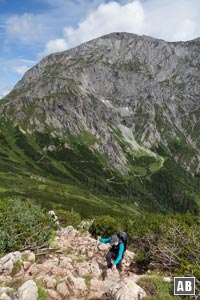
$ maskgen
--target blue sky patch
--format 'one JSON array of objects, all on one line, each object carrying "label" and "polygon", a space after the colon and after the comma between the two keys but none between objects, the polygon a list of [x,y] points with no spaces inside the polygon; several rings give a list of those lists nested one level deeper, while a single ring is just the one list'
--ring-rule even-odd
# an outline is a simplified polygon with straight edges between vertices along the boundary
[{"label": "blue sky patch", "polygon": [[79,44],[111,32],[122,31],[130,32],[141,35],[145,34],[156,38],[160,38],[169,41],[190,40],[200,36],[200,20],[199,16],[200,6],[200,0],[140,0],[115,0],[111,1],[107,0],[26,0],[0,0],[0,99],[8,93],[27,70],[48,54],[66,50]]}]

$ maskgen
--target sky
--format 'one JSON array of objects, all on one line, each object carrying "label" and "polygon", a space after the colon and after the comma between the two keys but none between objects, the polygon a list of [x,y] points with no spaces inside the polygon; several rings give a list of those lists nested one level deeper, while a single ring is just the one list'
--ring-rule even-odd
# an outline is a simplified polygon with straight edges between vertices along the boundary
[{"label": "sky", "polygon": [[25,72],[48,54],[66,50],[97,37],[113,32],[128,32],[142,35],[146,35],[170,41],[186,41],[200,37],[200,0],[95,0],[0,0],[0,99],[6,95],[22,77]]}]

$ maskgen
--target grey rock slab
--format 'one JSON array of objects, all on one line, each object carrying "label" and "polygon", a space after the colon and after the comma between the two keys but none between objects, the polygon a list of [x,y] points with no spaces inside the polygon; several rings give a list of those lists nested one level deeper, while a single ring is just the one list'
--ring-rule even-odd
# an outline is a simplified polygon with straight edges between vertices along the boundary
[{"label": "grey rock slab", "polygon": [[18,290],[18,300],[37,300],[38,298],[38,288],[36,284],[33,280],[27,280]]}]

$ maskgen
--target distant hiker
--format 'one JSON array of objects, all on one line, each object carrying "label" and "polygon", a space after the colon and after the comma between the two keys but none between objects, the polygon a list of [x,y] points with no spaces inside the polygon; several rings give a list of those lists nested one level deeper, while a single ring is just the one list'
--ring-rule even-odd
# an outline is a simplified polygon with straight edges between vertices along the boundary
[{"label": "distant hiker", "polygon": [[[103,243],[110,243],[111,245],[111,247],[106,256],[107,266],[108,268],[112,268],[112,270],[116,270],[116,268],[120,271],[122,271],[122,261],[124,252],[126,249],[126,241],[124,241],[116,235],[112,235],[111,237],[107,238],[99,238],[99,241]],[[126,235],[126,239],[127,241],[127,237],[126,233],[122,232],[120,233],[124,233]],[[112,263],[112,258],[114,261],[114,263]]]},{"label": "distant hiker", "polygon": [[60,224],[58,220],[58,218],[53,210],[49,211],[48,214],[54,219],[56,226],[57,224],[57,229],[60,230],[61,230],[61,228]]}]

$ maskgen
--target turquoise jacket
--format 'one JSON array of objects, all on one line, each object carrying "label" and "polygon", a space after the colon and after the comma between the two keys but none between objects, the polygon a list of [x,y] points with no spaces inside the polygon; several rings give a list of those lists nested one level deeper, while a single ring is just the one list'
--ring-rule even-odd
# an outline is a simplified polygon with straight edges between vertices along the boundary
[{"label": "turquoise jacket", "polygon": [[[121,260],[123,255],[124,249],[124,245],[125,244],[121,243],[119,245],[119,252],[117,257],[115,261],[114,260],[114,265],[117,265]],[[110,243],[111,239],[112,238],[100,238],[99,241],[103,243]]]}]

